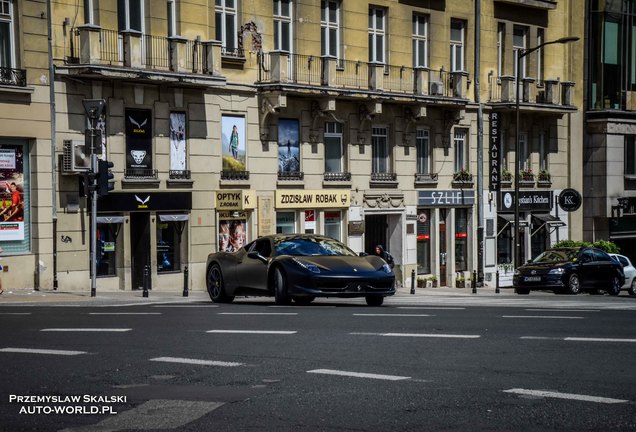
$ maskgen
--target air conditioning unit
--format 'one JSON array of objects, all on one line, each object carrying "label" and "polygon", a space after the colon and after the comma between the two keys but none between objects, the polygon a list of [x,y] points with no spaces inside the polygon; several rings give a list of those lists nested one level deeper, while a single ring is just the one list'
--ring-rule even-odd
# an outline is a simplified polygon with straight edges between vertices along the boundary
[{"label": "air conditioning unit", "polygon": [[430,81],[429,84],[429,94],[432,95],[443,95],[443,83],[440,81]]},{"label": "air conditioning unit", "polygon": [[89,154],[85,153],[85,145],[84,141],[64,140],[63,147],[62,174],[68,174],[68,175],[90,171],[90,158]]}]

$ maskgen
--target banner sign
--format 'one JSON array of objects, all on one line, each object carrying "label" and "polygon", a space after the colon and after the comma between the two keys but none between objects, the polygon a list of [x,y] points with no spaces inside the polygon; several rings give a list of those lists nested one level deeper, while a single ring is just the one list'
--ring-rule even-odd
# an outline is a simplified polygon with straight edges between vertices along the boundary
[{"label": "banner sign", "polygon": [[501,113],[497,112],[491,112],[490,117],[490,131],[489,152],[490,156],[489,167],[490,191],[500,191],[501,160],[502,159],[501,138]]},{"label": "banner sign", "polygon": [[350,206],[350,190],[302,190],[276,190],[276,209],[291,208],[344,208]]},{"label": "banner sign", "polygon": [[256,195],[254,190],[219,190],[215,192],[214,206],[218,211],[229,210],[237,210],[252,209],[256,208]]},{"label": "banner sign", "polygon": [[24,223],[25,217],[25,202],[24,197],[25,187],[24,180],[25,176],[24,169],[24,157],[22,147],[14,146],[0,148],[0,241],[20,241],[25,239]]},{"label": "banner sign", "polygon": [[147,170],[152,169],[152,114],[150,110],[126,109],[125,114],[126,148],[126,169],[140,169]]},{"label": "banner sign", "polygon": [[[552,211],[553,201],[553,191],[519,191],[519,210],[523,211],[548,212]],[[499,212],[514,212],[514,192],[507,192],[500,192],[499,208]]]},{"label": "banner sign", "polygon": [[429,191],[420,191],[418,194],[418,206],[425,207],[440,207],[451,206],[455,207],[462,206],[470,206],[474,205],[475,201],[474,191],[466,190],[434,190]]}]

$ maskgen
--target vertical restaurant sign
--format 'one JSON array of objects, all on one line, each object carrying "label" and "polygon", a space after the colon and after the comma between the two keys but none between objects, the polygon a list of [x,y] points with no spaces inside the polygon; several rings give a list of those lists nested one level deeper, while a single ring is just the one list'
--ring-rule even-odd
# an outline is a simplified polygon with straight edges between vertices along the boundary
[{"label": "vertical restaurant sign", "polygon": [[0,149],[0,241],[23,241],[25,236],[24,227],[25,210],[24,191],[24,172],[22,147],[6,147]]},{"label": "vertical restaurant sign", "polygon": [[489,173],[490,185],[490,191],[500,191],[501,159],[501,116],[501,112],[491,112],[490,117],[490,130],[489,151],[490,157],[488,173]]},{"label": "vertical restaurant sign", "polygon": [[152,169],[152,114],[150,110],[132,109],[126,109],[125,114],[126,146],[126,168],[131,169]]}]

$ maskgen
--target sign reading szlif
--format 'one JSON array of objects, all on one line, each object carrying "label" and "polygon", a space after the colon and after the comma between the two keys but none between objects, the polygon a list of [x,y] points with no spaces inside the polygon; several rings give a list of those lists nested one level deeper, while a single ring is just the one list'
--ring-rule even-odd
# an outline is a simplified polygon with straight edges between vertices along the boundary
[{"label": "sign reading szlif", "polygon": [[569,188],[562,190],[558,197],[558,204],[564,211],[569,212],[576,211],[581,206],[582,202],[582,198],[579,192],[574,189]]},{"label": "sign reading szlif", "polygon": [[501,159],[501,113],[497,112],[491,112],[490,117],[490,129],[489,152],[490,156],[489,167],[490,191],[500,191]]}]

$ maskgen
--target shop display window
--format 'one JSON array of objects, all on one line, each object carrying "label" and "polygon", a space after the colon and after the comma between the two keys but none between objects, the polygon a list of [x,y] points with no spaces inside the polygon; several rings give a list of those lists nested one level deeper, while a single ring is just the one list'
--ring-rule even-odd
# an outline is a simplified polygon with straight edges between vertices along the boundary
[{"label": "shop display window", "polygon": [[116,235],[115,226],[112,224],[108,224],[98,223],[96,234],[97,242],[96,265],[97,276],[116,276]]},{"label": "shop display window", "polygon": [[430,224],[430,210],[426,209],[418,209],[417,230],[417,274],[431,274],[431,247]]},{"label": "shop display window", "polygon": [[340,211],[328,211],[324,213],[324,232],[325,236],[333,238],[340,241],[341,239],[342,216]]},{"label": "shop display window", "polygon": [[298,230],[296,230],[295,212],[277,212],[276,217],[276,234],[282,234],[294,233]]},{"label": "shop display window", "polygon": [[455,271],[458,272],[467,271],[468,267],[468,209],[464,208],[457,208],[455,211]]},{"label": "shop display window", "polygon": [[160,221],[157,225],[156,245],[157,257],[157,273],[180,271],[181,267],[181,236],[179,232],[181,222],[167,221]]}]

